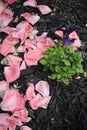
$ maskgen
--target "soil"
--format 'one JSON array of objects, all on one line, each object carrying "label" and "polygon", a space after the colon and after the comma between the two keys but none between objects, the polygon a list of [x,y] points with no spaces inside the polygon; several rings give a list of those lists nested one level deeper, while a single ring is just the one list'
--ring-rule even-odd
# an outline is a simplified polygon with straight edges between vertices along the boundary
[{"label": "soil", "polygon": [[[85,0],[84,1],[80,0],[59,0],[57,3],[56,0],[37,0],[38,4],[45,4],[49,6],[53,11],[51,14],[43,15],[36,9],[35,8],[23,7],[23,2],[26,0],[20,0],[20,3],[15,3],[9,6],[15,12],[14,17],[15,19],[17,15],[18,17],[18,21],[14,23],[13,22],[8,25],[13,26],[15,27],[23,18],[19,15],[25,12],[29,12],[38,13],[41,18],[34,26],[39,31],[38,35],[43,33],[44,32],[48,32],[48,36],[54,39],[59,39],[59,37],[53,32],[58,29],[65,28],[69,30],[75,30],[79,36],[82,42],[82,45],[80,49],[83,53],[83,57],[84,61],[83,62],[83,66],[85,74],[86,75],[82,74],[79,79],[74,78],[74,79],[70,81],[69,85],[65,85],[57,81],[48,78],[49,72],[43,72],[43,68],[39,63],[37,66],[33,66],[24,70],[21,71],[21,75],[19,79],[14,83],[17,83],[18,81],[18,85],[21,85],[21,88],[19,89],[21,93],[25,93],[27,87],[26,84],[27,82],[31,82],[35,84],[39,81],[42,80],[48,81],[50,85],[51,89],[50,94],[52,98],[47,109],[44,109],[40,108],[34,111],[30,109],[26,102],[26,107],[29,113],[29,116],[33,119],[28,123],[25,124],[29,126],[34,130],[87,130],[87,72],[87,21],[87,1]],[[0,64],[0,80],[4,80],[3,71],[4,66]],[[4,33],[0,33],[0,39],[4,39],[5,35]],[[1,54],[0,57],[0,61],[1,61],[3,57]],[[17,130],[19,130],[19,127],[17,127]],[[22,54],[19,55],[22,56]],[[11,83],[10,86],[12,85]]]}]

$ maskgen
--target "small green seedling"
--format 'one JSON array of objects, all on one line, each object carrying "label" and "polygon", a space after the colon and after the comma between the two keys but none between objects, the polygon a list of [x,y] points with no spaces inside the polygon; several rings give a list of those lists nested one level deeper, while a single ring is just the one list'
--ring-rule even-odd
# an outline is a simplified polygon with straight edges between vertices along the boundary
[{"label": "small green seedling", "polygon": [[40,60],[40,62],[44,67],[44,71],[50,70],[51,72],[50,78],[51,77],[53,79],[59,80],[60,81],[64,83],[64,84],[68,84],[69,83],[69,79],[73,78],[71,77],[78,73],[83,73],[82,61],[83,61],[82,57],[82,53],[77,51],[73,51],[73,49],[71,45],[70,45],[66,47],[62,47],[58,42],[58,44],[46,50],[44,54],[44,58]]}]

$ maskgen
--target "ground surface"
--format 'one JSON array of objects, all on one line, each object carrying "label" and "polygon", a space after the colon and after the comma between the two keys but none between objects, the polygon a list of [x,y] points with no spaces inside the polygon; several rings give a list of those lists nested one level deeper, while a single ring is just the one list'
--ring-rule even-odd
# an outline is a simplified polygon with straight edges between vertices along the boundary
[{"label": "ground surface", "polygon": [[[28,125],[33,129],[31,130],[87,130],[87,77],[84,77],[84,75],[81,75],[80,79],[76,80],[77,79],[73,79],[68,86],[64,86],[64,85],[58,82],[52,80],[48,78],[48,74],[44,72],[43,73],[42,66],[38,65],[39,66],[34,66],[27,69],[21,72],[21,76],[17,81],[20,86],[21,84],[20,92],[26,93],[25,92],[26,88],[26,84],[29,80],[29,82],[37,83],[38,81],[44,79],[42,80],[48,81],[51,87],[51,91],[50,94],[52,98],[49,105],[47,109],[41,109],[41,108],[35,111],[31,111],[29,107],[28,107],[26,102],[27,111],[28,110],[29,111],[29,115],[32,119]],[[19,3],[14,3],[14,4],[10,6],[15,13],[14,17],[18,16],[20,21],[23,19],[20,16],[20,14],[26,12],[26,11],[38,13],[40,15],[41,15],[41,19],[34,26],[35,28],[39,30],[39,34],[40,34],[44,31],[48,32],[48,36],[52,37],[54,39],[58,38],[54,33],[56,29],[66,28],[67,29],[75,30],[78,34],[82,41],[82,47],[79,49],[83,51],[83,56],[84,60],[83,65],[85,73],[87,70],[87,1],[85,0],[84,1],[80,0],[59,0],[59,2],[52,2],[55,0],[37,0],[39,5],[40,4],[45,4],[47,5],[55,11],[50,14],[42,16],[36,9],[32,8],[24,7],[22,5],[24,1],[25,0],[23,0]],[[1,73],[0,80],[4,80],[3,71],[3,66],[0,66],[0,71]],[[5,34],[4,33],[0,33],[0,38],[4,38]],[[10,23],[10,26],[14,26],[18,23]],[[0,55],[0,60],[4,57]],[[19,129],[18,127],[17,130]]]}]

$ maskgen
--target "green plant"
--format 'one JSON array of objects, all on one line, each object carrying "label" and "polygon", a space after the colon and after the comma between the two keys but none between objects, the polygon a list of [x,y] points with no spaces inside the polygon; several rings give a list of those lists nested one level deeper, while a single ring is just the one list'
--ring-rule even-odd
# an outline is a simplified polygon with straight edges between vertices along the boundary
[{"label": "green plant", "polygon": [[56,79],[64,83],[64,84],[68,84],[69,83],[69,79],[73,78],[71,77],[78,73],[83,73],[82,63],[83,59],[82,58],[82,54],[81,52],[73,51],[72,45],[71,47],[70,45],[64,48],[65,47],[62,47],[58,42],[58,44],[46,50],[44,54],[44,58],[40,60],[40,62],[44,67],[44,71],[50,70],[51,71],[51,75],[49,76],[53,79]]}]

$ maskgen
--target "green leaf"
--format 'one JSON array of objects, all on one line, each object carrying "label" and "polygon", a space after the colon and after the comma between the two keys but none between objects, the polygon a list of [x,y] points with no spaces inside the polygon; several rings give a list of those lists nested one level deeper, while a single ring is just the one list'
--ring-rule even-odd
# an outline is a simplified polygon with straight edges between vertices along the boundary
[{"label": "green leaf", "polygon": [[62,82],[67,85],[69,84],[69,80],[67,79],[63,79]]},{"label": "green leaf", "polygon": [[55,74],[51,74],[51,78],[54,79],[58,78],[57,77],[57,75]]},{"label": "green leaf", "polygon": [[45,59],[41,59],[40,62],[42,65],[46,65],[47,64],[47,60]]},{"label": "green leaf", "polygon": [[68,66],[71,66],[70,61],[65,59],[63,59],[64,64]]}]

